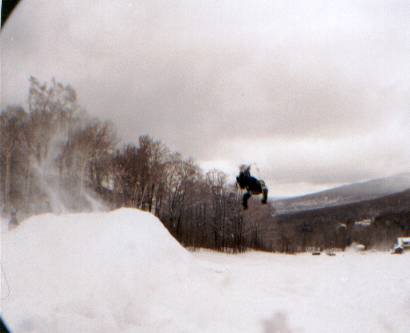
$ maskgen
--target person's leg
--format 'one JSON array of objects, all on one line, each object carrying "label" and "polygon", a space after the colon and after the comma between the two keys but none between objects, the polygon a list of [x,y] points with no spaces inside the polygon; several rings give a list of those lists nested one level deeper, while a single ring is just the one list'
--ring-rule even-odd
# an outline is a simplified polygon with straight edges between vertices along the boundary
[{"label": "person's leg", "polygon": [[265,188],[263,190],[263,197],[261,202],[264,204],[268,203],[267,202],[268,194],[268,190],[269,189]]},{"label": "person's leg", "polygon": [[267,202],[268,192],[268,188],[266,186],[265,182],[262,180],[260,180],[260,184],[262,189],[262,193],[263,197],[261,201],[264,204],[268,203]]},{"label": "person's leg", "polygon": [[248,201],[251,196],[251,193],[249,192],[245,192],[243,196],[243,199],[242,204],[244,209],[247,209],[248,207]]}]

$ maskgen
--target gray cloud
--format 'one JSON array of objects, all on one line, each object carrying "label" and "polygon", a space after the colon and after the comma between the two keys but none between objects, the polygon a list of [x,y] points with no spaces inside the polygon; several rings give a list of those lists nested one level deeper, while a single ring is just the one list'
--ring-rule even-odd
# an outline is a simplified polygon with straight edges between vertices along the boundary
[{"label": "gray cloud", "polygon": [[33,75],[45,81],[53,77],[72,84],[78,91],[82,104],[94,115],[112,119],[119,129],[124,141],[135,140],[140,134],[148,133],[161,139],[173,148],[202,161],[203,165],[223,165],[230,174],[240,162],[254,162],[261,166],[261,172],[279,191],[296,192],[409,170],[410,119],[409,114],[410,30],[408,1],[295,1],[207,1],[203,2],[181,1],[77,1],[62,2],[25,0],[1,33],[3,65],[2,78],[2,104],[21,102],[26,98],[28,76]]}]

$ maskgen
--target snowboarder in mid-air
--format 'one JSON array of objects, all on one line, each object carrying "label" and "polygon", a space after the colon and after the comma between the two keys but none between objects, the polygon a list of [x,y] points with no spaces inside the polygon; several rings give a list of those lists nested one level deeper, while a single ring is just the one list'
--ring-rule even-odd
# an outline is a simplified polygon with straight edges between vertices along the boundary
[{"label": "snowboarder in mid-air", "polygon": [[237,183],[241,189],[247,189],[243,196],[242,201],[243,208],[246,209],[248,208],[248,201],[252,194],[258,195],[262,193],[262,204],[267,204],[268,190],[263,180],[259,180],[254,177],[250,176],[250,166],[242,165],[240,168],[239,176],[236,177]]}]

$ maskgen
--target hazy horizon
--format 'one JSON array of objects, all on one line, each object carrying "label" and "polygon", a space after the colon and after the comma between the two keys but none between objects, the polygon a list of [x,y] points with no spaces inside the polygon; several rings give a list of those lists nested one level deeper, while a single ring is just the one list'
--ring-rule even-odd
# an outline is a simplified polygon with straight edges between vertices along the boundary
[{"label": "hazy horizon", "polygon": [[134,141],[144,133],[163,141],[170,148],[196,160],[205,170],[215,168],[223,170],[233,179],[239,165],[243,163],[251,164],[255,175],[265,179],[273,197],[305,194],[349,183],[402,173],[410,170],[410,26],[410,3],[406,1],[255,1],[142,1],[64,1],[22,0],[1,31],[2,73],[2,106],[26,103],[30,74],[42,81],[56,80],[72,85],[78,93],[80,104],[93,116],[112,120],[123,142]]}]

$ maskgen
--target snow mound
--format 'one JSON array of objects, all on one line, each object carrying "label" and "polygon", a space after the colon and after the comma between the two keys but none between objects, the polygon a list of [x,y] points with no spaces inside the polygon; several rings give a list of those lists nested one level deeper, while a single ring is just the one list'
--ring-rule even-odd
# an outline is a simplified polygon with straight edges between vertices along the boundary
[{"label": "snow mound", "polygon": [[[205,298],[211,287],[205,277],[208,272],[194,263],[191,255],[169,234],[160,221],[151,214],[137,210],[124,208],[108,213],[92,213],[61,215],[46,214],[29,218],[17,228],[3,235],[2,284],[2,311],[13,332],[114,332],[194,331],[203,328],[197,325],[206,325],[207,319],[201,321],[201,313],[210,311],[203,308],[207,303],[197,304],[192,291]],[[189,315],[184,323],[177,321],[185,315]]]},{"label": "snow mound", "polygon": [[245,332],[249,333],[272,332],[408,332],[410,300],[410,253],[394,256],[387,252],[361,252],[347,251],[333,256],[289,255],[255,252],[232,255],[203,250],[192,253],[185,250],[152,214],[132,209],[121,209],[112,212],[63,215],[40,215],[24,221],[16,228],[2,233],[2,315],[14,333],[37,332],[126,332]]}]

